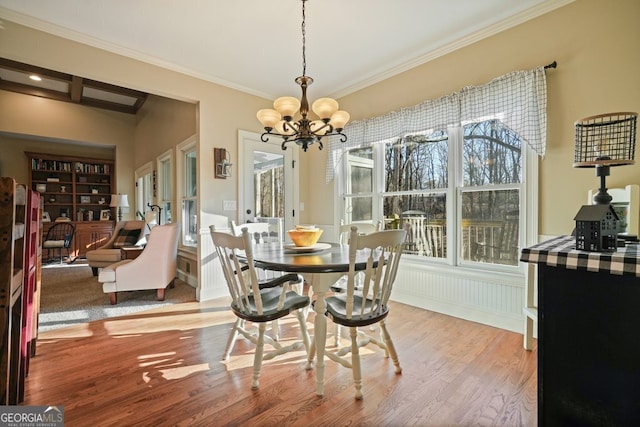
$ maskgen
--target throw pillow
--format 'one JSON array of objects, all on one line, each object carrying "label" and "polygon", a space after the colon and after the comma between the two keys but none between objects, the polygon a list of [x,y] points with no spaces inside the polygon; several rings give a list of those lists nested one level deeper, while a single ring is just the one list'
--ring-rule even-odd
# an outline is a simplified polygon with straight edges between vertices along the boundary
[{"label": "throw pillow", "polygon": [[120,229],[113,243],[113,248],[121,248],[125,246],[134,246],[138,240],[140,232],[140,229]]}]

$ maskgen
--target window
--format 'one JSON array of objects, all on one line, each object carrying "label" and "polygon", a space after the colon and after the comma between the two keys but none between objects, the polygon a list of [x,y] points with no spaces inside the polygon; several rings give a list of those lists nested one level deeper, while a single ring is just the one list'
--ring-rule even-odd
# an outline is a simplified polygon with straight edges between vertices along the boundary
[{"label": "window", "polygon": [[[407,231],[406,254],[458,264],[467,262],[516,266],[519,243],[519,214],[524,191],[523,178],[524,167],[521,138],[495,119],[468,124],[462,127],[450,127],[445,131],[428,132],[385,141],[366,147],[349,150],[345,155],[343,189],[344,213],[342,220],[346,222],[375,222],[382,218],[385,229],[403,228]],[[513,216],[515,210],[515,231],[509,227],[510,234],[506,236],[504,223],[509,213]]]},{"label": "window", "polygon": [[463,129],[463,144],[461,164],[462,173],[461,200],[461,223],[459,232],[462,237],[462,259],[509,265],[518,265],[518,228],[513,229],[506,224],[508,220],[518,225],[521,194],[524,190],[522,183],[523,158],[520,137],[497,120],[490,120],[466,125]]},{"label": "window", "polygon": [[171,197],[172,199],[172,163],[173,159],[172,152],[168,151],[159,157],[157,162],[158,176],[158,183],[157,204],[162,208],[160,222],[164,224],[172,222]]},{"label": "window", "polygon": [[179,182],[179,193],[178,195],[181,205],[182,245],[189,247],[196,247],[198,239],[198,222],[197,199],[197,156],[195,139],[190,138],[186,141],[178,145],[179,168],[178,172]]},{"label": "window", "polygon": [[461,91],[381,116],[350,123],[345,131],[350,137],[346,144],[334,139],[330,141],[326,173],[327,182],[339,171],[339,187],[344,203],[340,220],[348,222],[383,220],[385,228],[404,228],[407,232],[405,252],[416,259],[426,259],[444,264],[481,266],[493,269],[511,269],[518,264],[518,250],[536,236],[537,180],[537,160],[534,154],[544,155],[546,147],[546,78],[543,66],[532,70],[512,72],[481,86],[465,87]]},{"label": "window", "polygon": [[135,209],[136,215],[136,219],[144,219],[144,213],[149,209],[147,204],[152,202],[152,183],[153,163],[149,162],[135,170],[136,184],[136,204]]}]

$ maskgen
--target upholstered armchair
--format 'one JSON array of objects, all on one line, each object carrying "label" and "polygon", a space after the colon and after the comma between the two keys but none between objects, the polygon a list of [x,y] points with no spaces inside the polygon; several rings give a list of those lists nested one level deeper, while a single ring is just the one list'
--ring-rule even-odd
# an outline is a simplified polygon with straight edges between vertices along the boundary
[{"label": "upholstered armchair", "polygon": [[179,226],[178,222],[155,226],[147,238],[147,244],[141,254],[133,260],[124,260],[108,266],[101,269],[97,280],[103,284],[103,291],[109,294],[111,304],[117,304],[117,292],[153,289],[157,289],[157,299],[163,301],[165,297],[165,290],[167,286],[172,285],[177,273],[177,251]]},{"label": "upholstered armchair", "polygon": [[122,253],[121,248],[127,246],[134,246],[138,241],[144,237],[144,233],[145,221],[139,220],[131,220],[127,221],[121,221],[116,224],[116,227],[110,239],[105,244],[98,248],[87,252],[86,257],[88,263],[92,270],[94,276],[98,276],[98,269],[105,267],[120,261],[122,258]]}]

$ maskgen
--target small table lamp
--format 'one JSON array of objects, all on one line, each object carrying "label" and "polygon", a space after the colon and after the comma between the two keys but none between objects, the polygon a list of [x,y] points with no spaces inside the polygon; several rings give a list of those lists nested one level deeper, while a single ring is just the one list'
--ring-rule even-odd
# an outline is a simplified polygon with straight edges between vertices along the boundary
[{"label": "small table lamp", "polygon": [[114,207],[117,208],[118,221],[122,221],[122,208],[129,208],[128,200],[128,196],[125,194],[112,194],[111,197],[110,207]]},{"label": "small table lamp", "polygon": [[637,121],[637,113],[620,112],[618,113],[610,113],[587,117],[575,122],[575,151],[573,167],[596,167],[596,176],[600,176],[600,188],[594,199],[595,204],[609,204],[613,198],[607,193],[605,180],[611,166],[629,165],[634,163]]}]

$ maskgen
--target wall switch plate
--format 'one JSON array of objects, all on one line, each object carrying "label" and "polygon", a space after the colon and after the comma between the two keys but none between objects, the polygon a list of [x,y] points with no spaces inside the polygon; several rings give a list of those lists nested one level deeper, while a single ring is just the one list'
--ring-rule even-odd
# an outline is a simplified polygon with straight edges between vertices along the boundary
[{"label": "wall switch plate", "polygon": [[224,200],[223,203],[223,210],[226,211],[235,211],[236,209],[236,201],[234,200]]}]

